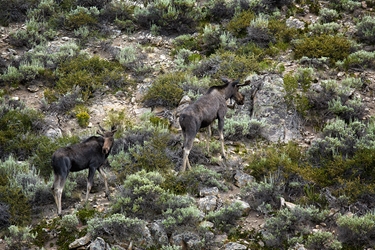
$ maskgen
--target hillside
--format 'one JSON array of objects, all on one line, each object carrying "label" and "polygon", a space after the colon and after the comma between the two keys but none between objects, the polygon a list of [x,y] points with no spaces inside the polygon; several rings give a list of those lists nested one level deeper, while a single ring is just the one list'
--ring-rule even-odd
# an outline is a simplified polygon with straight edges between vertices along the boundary
[{"label": "hillside", "polygon": [[[185,0],[179,1],[13,0],[0,0],[0,73],[0,160],[0,210],[1,248],[12,249],[327,249],[373,249],[375,233],[375,190],[374,181],[375,127],[374,121],[375,103],[375,34],[374,1],[307,1],[293,0],[277,1],[259,0],[207,1]],[[181,110],[206,92],[209,87],[223,84],[222,78],[250,84],[239,89],[245,102],[228,109],[224,125],[224,135],[226,159],[222,158],[217,121],[213,123],[208,152],[206,147],[207,133],[203,128],[196,136],[189,158],[193,168],[182,173],[183,139],[178,120]],[[54,180],[51,158],[56,149],[81,142],[90,136],[97,135],[98,124],[108,130],[115,125],[113,147],[104,165],[110,191],[109,199],[105,198],[103,176],[96,172],[88,202],[85,201],[88,170],[69,173],[62,197],[62,215],[58,216],[51,186]],[[231,107],[233,100],[229,99],[226,104]]]}]

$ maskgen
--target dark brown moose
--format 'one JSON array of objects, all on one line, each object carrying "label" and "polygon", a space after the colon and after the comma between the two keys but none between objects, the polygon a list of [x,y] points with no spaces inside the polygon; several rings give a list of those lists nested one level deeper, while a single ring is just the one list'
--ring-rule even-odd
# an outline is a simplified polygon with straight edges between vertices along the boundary
[{"label": "dark brown moose", "polygon": [[250,79],[243,84],[239,84],[239,80],[231,81],[225,78],[222,78],[224,85],[210,87],[206,93],[193,103],[181,111],[179,121],[184,139],[183,148],[183,160],[181,169],[181,173],[186,170],[186,164],[190,170],[191,166],[188,157],[193,145],[194,139],[200,128],[209,127],[214,120],[218,118],[218,128],[221,144],[222,157],[225,161],[224,140],[223,132],[224,124],[224,120],[227,110],[226,100],[230,98],[235,100],[238,105],[243,105],[244,101],[244,96],[239,92],[239,88],[250,84]]},{"label": "dark brown moose", "polygon": [[111,131],[107,131],[99,125],[100,130],[96,132],[101,136],[92,136],[80,143],[65,147],[63,147],[55,151],[52,157],[52,165],[54,172],[54,181],[52,189],[57,207],[57,213],[61,216],[62,209],[61,206],[61,201],[63,189],[68,176],[70,172],[77,172],[85,169],[89,169],[87,185],[86,201],[88,200],[88,196],[93,184],[94,175],[96,170],[103,176],[105,183],[105,191],[107,198],[109,195],[109,191],[107,181],[107,177],[101,167],[105,163],[113,145],[114,140],[113,136],[117,129],[112,125]]}]

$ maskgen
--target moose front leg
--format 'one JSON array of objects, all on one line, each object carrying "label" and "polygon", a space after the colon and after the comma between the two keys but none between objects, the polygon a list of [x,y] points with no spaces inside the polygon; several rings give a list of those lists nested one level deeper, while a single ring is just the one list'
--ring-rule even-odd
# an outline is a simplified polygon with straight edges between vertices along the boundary
[{"label": "moose front leg", "polygon": [[223,163],[226,168],[226,155],[224,145],[224,137],[223,133],[224,123],[224,119],[222,118],[220,119],[218,119],[218,125],[219,135],[221,143],[221,147],[223,162]]}]

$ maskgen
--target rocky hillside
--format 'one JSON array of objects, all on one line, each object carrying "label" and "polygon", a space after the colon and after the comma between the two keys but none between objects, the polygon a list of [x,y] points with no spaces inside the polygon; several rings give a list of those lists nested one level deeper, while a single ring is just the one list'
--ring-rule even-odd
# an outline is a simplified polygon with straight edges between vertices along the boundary
[{"label": "rocky hillside", "polygon": [[[373,163],[375,131],[373,120],[375,106],[375,22],[373,1],[139,1],[0,1],[3,9],[0,13],[1,95],[0,125],[1,187],[0,210],[1,247],[13,249],[174,249],[372,249],[375,233],[375,193]],[[219,138],[215,123],[208,153],[204,129],[196,137],[190,156],[193,169],[180,173],[183,151],[178,116],[182,109],[201,95],[211,86],[222,84],[221,77],[251,82],[239,90],[245,97],[245,103],[228,110],[224,128],[226,159],[221,158]],[[58,217],[51,189],[53,177],[50,159],[55,149],[77,143],[96,133],[98,123],[107,128],[117,126],[115,140],[108,162],[111,167],[106,169],[111,194],[109,200],[104,196],[104,179],[97,173],[89,201],[85,203],[87,170],[70,174],[64,190],[62,202],[63,215]]]}]

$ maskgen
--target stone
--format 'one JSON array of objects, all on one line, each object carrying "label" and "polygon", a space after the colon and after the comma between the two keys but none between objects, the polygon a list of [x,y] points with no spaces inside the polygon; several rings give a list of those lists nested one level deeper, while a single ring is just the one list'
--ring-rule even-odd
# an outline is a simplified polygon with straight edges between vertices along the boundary
[{"label": "stone", "polygon": [[247,249],[247,246],[234,242],[230,242],[224,245],[224,250],[243,250]]},{"label": "stone", "polygon": [[87,249],[90,250],[109,250],[111,249],[109,245],[100,237],[98,237],[91,243],[90,244]]},{"label": "stone", "polygon": [[161,221],[159,220],[157,221],[153,221],[155,222],[151,223],[150,228],[151,235],[153,238],[155,243],[159,245],[168,245],[168,238],[167,234],[164,229]]},{"label": "stone", "polygon": [[85,235],[84,237],[77,239],[71,243],[69,245],[69,249],[73,249],[83,246],[87,245],[91,240],[91,236],[89,235]]},{"label": "stone", "polygon": [[238,187],[243,187],[254,181],[254,177],[245,173],[244,172],[240,170],[236,170],[236,172],[234,176],[235,183],[234,184]]},{"label": "stone", "polygon": [[200,210],[206,213],[215,210],[217,206],[217,197],[213,195],[211,195],[206,197],[198,199],[198,206]]},{"label": "stone", "polygon": [[199,191],[199,195],[202,197],[213,195],[218,195],[219,193],[219,191],[217,187],[212,187],[208,188],[203,188]]}]

